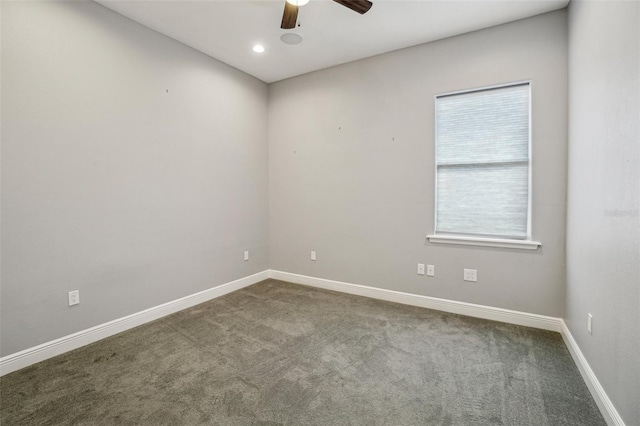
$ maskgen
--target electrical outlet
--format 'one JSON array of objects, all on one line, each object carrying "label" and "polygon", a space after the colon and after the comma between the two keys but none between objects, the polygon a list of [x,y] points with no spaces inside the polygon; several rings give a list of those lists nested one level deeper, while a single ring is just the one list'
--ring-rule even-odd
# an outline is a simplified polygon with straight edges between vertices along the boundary
[{"label": "electrical outlet", "polygon": [[477,270],[475,269],[464,269],[464,281],[477,282]]},{"label": "electrical outlet", "polygon": [[431,276],[431,277],[435,276],[435,266],[433,265],[427,265],[427,276]]},{"label": "electrical outlet", "polygon": [[244,261],[248,261],[249,259],[249,251],[244,251]]},{"label": "electrical outlet", "polygon": [[421,263],[418,263],[417,266],[417,274],[420,275],[424,275],[425,273],[425,265]]},{"label": "electrical outlet", "polygon": [[316,251],[311,251],[310,259],[313,261],[316,261]]},{"label": "electrical outlet", "polygon": [[70,291],[68,294],[68,298],[69,306],[71,306],[76,305],[80,303],[79,294],[79,290],[73,290],[75,291]]},{"label": "electrical outlet", "polygon": [[590,333],[588,334],[592,334],[592,314],[590,313],[588,313],[587,324],[587,331]]}]

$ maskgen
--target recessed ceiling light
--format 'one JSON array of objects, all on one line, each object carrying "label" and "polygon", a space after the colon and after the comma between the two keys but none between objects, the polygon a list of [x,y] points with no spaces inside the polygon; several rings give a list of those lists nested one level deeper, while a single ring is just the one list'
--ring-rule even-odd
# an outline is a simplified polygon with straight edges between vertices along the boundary
[{"label": "recessed ceiling light", "polygon": [[253,51],[257,53],[263,53],[265,50],[264,46],[260,44],[257,44],[253,46]]},{"label": "recessed ceiling light", "polygon": [[283,43],[291,45],[295,45],[301,43],[303,40],[302,36],[296,33],[292,33],[290,32],[288,33],[282,34],[280,38]]},{"label": "recessed ceiling light", "polygon": [[302,6],[308,3],[310,1],[308,0],[285,0],[289,3],[295,6]]}]

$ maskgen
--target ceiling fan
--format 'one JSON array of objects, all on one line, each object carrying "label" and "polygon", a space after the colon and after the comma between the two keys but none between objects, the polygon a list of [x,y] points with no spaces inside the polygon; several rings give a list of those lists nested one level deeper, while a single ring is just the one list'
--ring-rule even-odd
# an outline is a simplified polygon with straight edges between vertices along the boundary
[{"label": "ceiling fan", "polygon": [[[292,29],[296,26],[299,5],[300,6],[307,3],[307,1],[301,0],[286,0],[281,25],[281,29]],[[372,5],[372,2],[367,0],[332,0],[352,10],[361,14],[368,12]]]}]

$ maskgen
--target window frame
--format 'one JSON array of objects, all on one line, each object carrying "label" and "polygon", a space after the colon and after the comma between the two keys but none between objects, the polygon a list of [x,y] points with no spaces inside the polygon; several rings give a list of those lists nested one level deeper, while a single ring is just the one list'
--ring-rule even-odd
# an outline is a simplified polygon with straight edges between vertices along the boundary
[{"label": "window frame", "polygon": [[[542,243],[532,240],[532,207],[533,201],[532,192],[532,170],[533,166],[532,151],[532,128],[533,114],[532,105],[533,83],[530,79],[511,82],[441,93],[434,95],[434,139],[433,149],[434,155],[434,212],[433,233],[426,236],[431,243],[442,243],[512,248],[536,250]],[[517,86],[527,86],[529,91],[528,102],[528,139],[527,202],[527,226],[526,237],[505,237],[475,234],[444,232],[437,232],[438,208],[438,168],[437,145],[438,128],[437,111],[438,98],[473,93]]]}]

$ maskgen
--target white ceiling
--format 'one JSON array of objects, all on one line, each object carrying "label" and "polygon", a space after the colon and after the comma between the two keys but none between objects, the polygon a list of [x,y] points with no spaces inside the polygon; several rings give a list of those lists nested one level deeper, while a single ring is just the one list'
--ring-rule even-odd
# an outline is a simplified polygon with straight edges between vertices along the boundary
[{"label": "white ceiling", "polygon": [[[97,0],[103,5],[146,26],[166,35],[247,73],[267,83],[394,50],[497,25],[566,7],[570,0],[373,0],[373,6],[367,14],[361,15],[330,0],[314,0],[300,8],[298,18],[299,27],[293,30],[281,30],[280,26],[285,0]],[[288,45],[281,42],[280,36],[286,32],[295,32],[305,38],[300,45]],[[252,46],[257,43],[264,44],[266,51],[261,54],[253,53]]]}]

